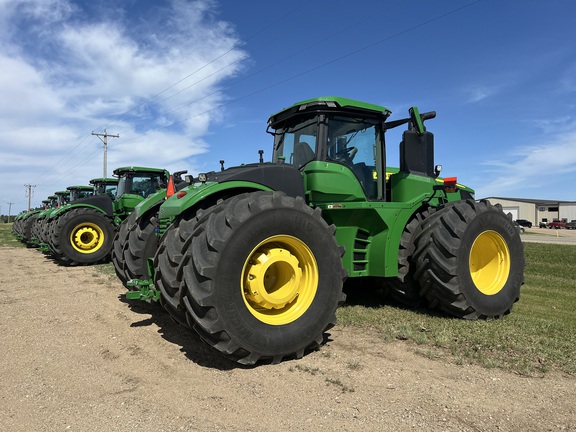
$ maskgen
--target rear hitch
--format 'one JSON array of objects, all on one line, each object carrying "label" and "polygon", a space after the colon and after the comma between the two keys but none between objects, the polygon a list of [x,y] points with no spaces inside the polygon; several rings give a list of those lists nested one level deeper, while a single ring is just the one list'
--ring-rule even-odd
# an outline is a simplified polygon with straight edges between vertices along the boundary
[{"label": "rear hitch", "polygon": [[133,287],[136,288],[126,293],[126,298],[130,300],[142,300],[150,302],[151,301],[160,301],[160,291],[156,289],[153,282],[154,268],[153,259],[148,257],[147,261],[148,273],[150,279],[131,279],[125,284],[129,287]]},{"label": "rear hitch", "polygon": [[130,300],[158,301],[160,300],[160,291],[156,289],[154,284],[152,280],[131,279],[127,282],[127,286],[137,288],[137,290],[128,291],[126,294],[126,298]]}]

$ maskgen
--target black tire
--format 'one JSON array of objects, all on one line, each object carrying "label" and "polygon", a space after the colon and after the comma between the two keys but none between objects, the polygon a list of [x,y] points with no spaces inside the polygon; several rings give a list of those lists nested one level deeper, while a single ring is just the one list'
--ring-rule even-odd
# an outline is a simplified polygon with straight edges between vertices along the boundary
[{"label": "black tire", "polygon": [[41,239],[42,235],[41,234],[43,229],[43,225],[45,222],[45,218],[41,219],[36,218],[36,220],[31,229],[31,239],[35,240],[37,244],[41,243]]},{"label": "black tire", "polygon": [[418,280],[414,277],[416,265],[413,261],[413,255],[416,247],[415,240],[421,232],[424,220],[430,216],[434,209],[432,208],[425,208],[415,214],[406,225],[403,231],[400,242],[398,256],[398,276],[384,279],[383,284],[387,297],[391,298],[401,303],[411,307],[417,307],[425,305],[425,300],[420,294],[420,286]]},{"label": "black tire", "polygon": [[158,210],[163,201],[150,208],[150,209],[135,220],[135,224],[131,228],[128,233],[128,241],[124,244],[123,253],[126,275],[131,279],[136,279],[147,280],[151,278],[148,269],[148,258],[154,258],[159,244],[159,239],[156,233],[157,228],[159,227],[157,218]]},{"label": "black tire", "polygon": [[55,217],[57,218],[52,218],[50,223],[48,227],[48,240],[47,242],[49,246],[49,253],[57,262],[61,258],[62,254],[61,251],[61,247],[57,250],[54,243],[54,239],[59,238],[59,233],[57,236],[58,225],[59,221],[59,217]]},{"label": "black tire", "polygon": [[253,364],[261,360],[276,363],[287,357],[301,358],[306,351],[317,348],[323,341],[323,333],[336,323],[335,310],[345,299],[342,287],[346,274],[342,266],[341,256],[343,252],[334,238],[335,226],[329,226],[322,218],[320,210],[312,210],[303,199],[289,197],[279,192],[255,192],[239,195],[224,201],[196,215],[192,235],[183,243],[182,258],[176,274],[181,277],[181,294],[188,320],[203,339],[231,360],[244,364]]},{"label": "black tire", "polygon": [[186,315],[186,308],[182,300],[181,279],[181,273],[178,273],[182,263],[182,251],[188,248],[193,231],[197,218],[201,216],[203,210],[200,210],[198,214],[191,212],[183,215],[172,223],[166,231],[160,241],[154,262],[155,271],[154,278],[155,287],[161,291],[161,304],[169,313],[175,321],[187,327],[192,328],[192,324],[188,322]]},{"label": "black tire", "polygon": [[45,216],[40,222],[39,220],[37,231],[37,238],[40,243],[43,244],[47,243],[46,234],[47,231],[48,233],[49,219]]},{"label": "black tire", "polygon": [[21,223],[22,223],[20,219],[13,221],[12,232],[13,234],[17,236],[21,236]]},{"label": "black tire", "polygon": [[42,240],[44,244],[49,244],[50,242],[50,236],[54,226],[56,222],[56,219],[52,218],[48,218],[46,222],[42,233]]},{"label": "black tire", "polygon": [[30,246],[32,235],[32,230],[35,224],[37,218],[36,214],[29,216],[23,223],[22,226],[22,232],[23,242],[27,243]]},{"label": "black tire", "polygon": [[109,259],[115,234],[115,227],[111,219],[103,213],[95,209],[89,208],[74,208],[59,216],[53,231],[51,245],[54,251],[53,256],[63,265],[84,265],[101,263]]},{"label": "black tire", "polygon": [[418,279],[421,287],[421,293],[431,305],[453,316],[467,319],[490,318],[498,318],[509,313],[515,302],[519,299],[521,286],[524,282],[524,269],[525,263],[522,244],[519,234],[510,218],[505,215],[500,206],[493,206],[487,201],[466,200],[451,203],[440,209],[424,222],[423,229],[416,240],[415,259],[417,270],[415,275]]},{"label": "black tire", "polygon": [[127,282],[131,279],[127,273],[123,252],[124,248],[128,243],[128,236],[131,229],[136,223],[136,215],[133,211],[120,225],[114,239],[111,254],[111,260],[114,266],[116,274],[124,286],[127,287]]}]

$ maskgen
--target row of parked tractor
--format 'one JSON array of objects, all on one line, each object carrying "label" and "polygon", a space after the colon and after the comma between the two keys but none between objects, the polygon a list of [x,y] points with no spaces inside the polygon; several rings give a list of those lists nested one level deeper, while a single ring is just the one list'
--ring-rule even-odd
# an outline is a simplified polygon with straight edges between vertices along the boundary
[{"label": "row of parked tractor", "polygon": [[166,198],[168,183],[175,189],[185,183],[181,177],[182,172],[170,175],[168,171],[161,169],[130,166],[116,169],[113,178],[98,178],[90,180],[89,185],[71,186],[48,197],[41,208],[22,213],[16,217],[13,227],[14,234],[30,247],[35,247],[51,256],[59,263],[65,265],[80,265],[97,264],[109,260],[119,233],[118,227],[130,216],[138,205],[146,201],[145,206],[158,204]]},{"label": "row of parked tractor", "polygon": [[[307,351],[316,349],[325,339],[325,332],[336,323],[336,308],[345,301],[344,282],[347,278],[363,282],[349,285],[357,289],[372,287],[383,290],[392,299],[412,306],[432,308],[451,316],[467,319],[500,318],[510,312],[524,282],[524,259],[522,243],[512,220],[496,205],[474,199],[474,190],[458,182],[456,177],[440,177],[442,166],[434,162],[434,135],[426,129],[425,122],[436,117],[436,112],[419,113],[417,106],[409,109],[409,117],[388,121],[391,111],[383,106],[337,97],[303,100],[270,116],[267,130],[273,137],[272,161],[264,163],[262,150],[258,162],[225,169],[222,160],[220,169],[192,177],[182,171],[170,174],[167,170],[129,166],[116,169],[113,178],[93,179],[89,187],[72,186],[49,197],[42,208],[18,215],[13,232],[30,247],[36,247],[66,266],[101,263],[111,259],[120,280],[128,289],[126,298],[159,302],[175,321],[197,332],[201,338],[229,359],[244,364],[302,357]],[[400,143],[398,168],[387,166],[385,132],[407,124]]]}]

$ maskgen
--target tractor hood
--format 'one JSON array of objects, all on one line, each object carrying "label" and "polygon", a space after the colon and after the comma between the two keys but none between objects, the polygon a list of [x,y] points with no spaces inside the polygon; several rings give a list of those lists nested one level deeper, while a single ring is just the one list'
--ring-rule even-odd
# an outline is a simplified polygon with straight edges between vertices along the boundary
[{"label": "tractor hood", "polygon": [[171,197],[160,207],[159,218],[169,218],[178,215],[185,209],[193,207],[206,198],[218,196],[223,197],[244,192],[257,190],[282,191],[287,195],[295,197],[299,196],[304,197],[304,188],[301,172],[292,165],[280,163],[262,163],[258,164],[250,164],[229,168],[223,171],[206,173],[206,180],[201,182],[197,180],[192,184]]}]

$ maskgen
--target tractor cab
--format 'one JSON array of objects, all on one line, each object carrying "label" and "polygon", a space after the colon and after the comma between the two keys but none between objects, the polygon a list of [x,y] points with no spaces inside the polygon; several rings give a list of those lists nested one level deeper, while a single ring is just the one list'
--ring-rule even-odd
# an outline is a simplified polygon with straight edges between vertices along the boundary
[{"label": "tractor cab", "polygon": [[60,208],[61,207],[66,205],[70,203],[70,192],[71,191],[68,190],[64,191],[59,191],[55,192],[57,199],[56,207]]},{"label": "tractor cab", "polygon": [[93,194],[97,196],[100,195],[106,195],[113,199],[116,195],[117,188],[118,184],[118,179],[114,178],[96,178],[89,181],[89,183],[93,185]]},{"label": "tractor cab", "polygon": [[[274,136],[274,146],[273,161],[277,163],[282,161],[295,167],[302,172],[308,201],[317,204],[327,202],[370,201],[406,202],[428,192],[431,178],[435,183],[441,167],[434,165],[434,136],[424,127],[424,121],[435,117],[435,112],[419,113],[415,106],[409,110],[410,117],[398,120],[388,121],[391,111],[382,106],[336,97],[326,97],[300,102],[270,117],[267,131]],[[385,131],[406,124],[407,128],[402,137],[399,168],[386,169]]]},{"label": "tractor cab", "polygon": [[139,167],[130,166],[128,167],[117,168],[114,172],[114,176],[118,177],[118,184],[115,203],[122,212],[131,213],[137,205],[146,198],[167,187],[169,177],[169,173],[163,169]]},{"label": "tractor cab", "polygon": [[384,123],[391,111],[384,107],[337,97],[314,99],[298,103],[272,116],[269,120],[268,132],[274,135],[274,146],[273,161],[277,162],[281,160],[301,170],[304,175],[307,193],[311,202],[319,202],[336,200],[347,201],[386,200],[385,178],[382,174],[385,166]]},{"label": "tractor cab", "polygon": [[93,196],[94,192],[94,188],[91,186],[71,186],[67,187],[67,189],[70,193],[70,202],[73,202],[79,199],[85,198]]}]

